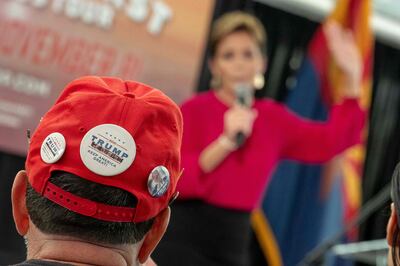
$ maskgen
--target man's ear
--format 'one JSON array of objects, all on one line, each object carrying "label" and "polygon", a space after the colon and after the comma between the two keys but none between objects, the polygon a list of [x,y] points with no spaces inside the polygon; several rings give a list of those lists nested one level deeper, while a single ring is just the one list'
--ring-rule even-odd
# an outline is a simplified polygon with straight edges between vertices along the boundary
[{"label": "man's ear", "polygon": [[28,179],[26,171],[22,170],[17,173],[17,174],[14,180],[12,191],[12,207],[14,220],[16,228],[19,234],[23,237],[28,232],[29,226],[29,220],[30,220],[26,206],[26,191]]},{"label": "man's ear", "polygon": [[169,222],[170,216],[170,208],[168,207],[156,216],[153,224],[150,230],[146,235],[144,239],[138,254],[138,258],[139,262],[143,264],[147,261],[153,251],[163,236],[167,228]]},{"label": "man's ear", "polygon": [[[386,238],[389,246],[392,246],[393,244],[393,237],[396,230],[396,228],[399,233],[397,217],[396,211],[394,207],[394,203],[392,203],[391,206],[391,215],[388,222],[387,227],[387,233]],[[399,243],[395,243],[397,247],[399,244]],[[400,240],[399,238],[398,240]]]}]

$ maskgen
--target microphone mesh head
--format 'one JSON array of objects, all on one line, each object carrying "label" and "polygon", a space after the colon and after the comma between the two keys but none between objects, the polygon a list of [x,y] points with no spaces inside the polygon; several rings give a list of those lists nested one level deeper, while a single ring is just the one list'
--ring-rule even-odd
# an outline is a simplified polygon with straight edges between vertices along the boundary
[{"label": "microphone mesh head", "polygon": [[239,83],[241,84],[237,84],[234,89],[236,98],[236,102],[241,105],[248,107],[250,107],[252,103],[253,99],[253,91],[252,87],[248,84],[244,83]]}]

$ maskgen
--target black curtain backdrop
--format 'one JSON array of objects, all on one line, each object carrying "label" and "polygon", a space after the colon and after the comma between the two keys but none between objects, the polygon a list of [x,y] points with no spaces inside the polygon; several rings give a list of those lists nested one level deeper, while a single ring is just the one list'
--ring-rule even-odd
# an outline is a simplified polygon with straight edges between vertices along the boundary
[{"label": "black curtain backdrop", "polygon": [[[400,158],[400,50],[388,46],[377,42],[375,49],[375,56],[373,94],[372,105],[370,117],[370,127],[363,181],[362,187],[364,203],[379,192],[391,179],[392,174]],[[373,214],[360,228],[360,240],[366,240],[384,238],[386,234],[385,228],[390,214],[389,201],[380,211]]]},{"label": "black curtain backdrop", "polygon": [[11,199],[11,190],[13,181],[15,176],[18,171],[24,169],[25,158],[18,156],[1,152],[0,153],[0,236],[2,240],[0,242],[0,265],[15,263],[25,260],[25,247],[23,238],[19,236],[15,228],[12,216]]},{"label": "black curtain backdrop", "polygon": [[[363,180],[363,203],[371,198],[390,180],[394,167],[399,160],[400,150],[400,92],[400,51],[378,42],[376,45],[373,93],[373,97],[370,115],[370,132],[368,142],[365,169]],[[268,69],[266,75],[266,87],[258,93],[257,97],[270,97],[282,102],[287,92],[296,81],[293,76],[300,65],[304,56],[307,44],[318,25],[319,24],[308,20],[270,7],[256,2],[243,0],[216,0],[213,20],[226,12],[236,10],[244,10],[254,14],[261,20],[267,29],[268,39]],[[25,259],[25,247],[22,239],[17,233],[13,223],[10,199],[11,188],[14,177],[18,170],[23,169],[25,158],[0,151],[0,235],[2,239],[0,246],[0,265],[16,263]],[[389,213],[389,208],[383,208],[360,227],[360,240],[381,238],[385,237],[385,228]],[[202,70],[199,75],[198,92],[209,89],[210,74],[207,65],[208,47],[205,53]],[[267,265],[255,240],[252,244],[253,258],[253,265]]]},{"label": "black curtain backdrop", "polygon": [[[375,49],[374,82],[373,87],[373,94],[370,118],[370,126],[365,166],[362,186],[363,204],[376,195],[386,184],[390,183],[392,174],[396,165],[400,160],[400,64],[400,49],[395,49],[386,45],[377,42]],[[364,241],[376,239],[382,239],[386,237],[386,225],[390,215],[390,201],[388,201],[380,210],[372,214],[370,218],[360,226],[360,233],[359,238]],[[360,263],[356,265],[367,265]]]}]

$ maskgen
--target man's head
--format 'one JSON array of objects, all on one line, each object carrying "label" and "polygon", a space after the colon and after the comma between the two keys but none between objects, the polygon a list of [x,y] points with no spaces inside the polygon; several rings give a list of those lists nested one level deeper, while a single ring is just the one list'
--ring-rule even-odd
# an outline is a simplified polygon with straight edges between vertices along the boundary
[{"label": "man's head", "polygon": [[[169,98],[159,91],[138,83],[111,78],[85,77],[72,82],[64,89],[55,104],[43,117],[31,139],[26,164],[26,170],[18,173],[13,186],[13,211],[17,229],[21,235],[26,235],[31,227],[35,227],[43,234],[69,237],[76,239],[105,246],[135,244],[140,250],[138,255],[139,261],[144,262],[161,238],[168,224],[169,214],[168,204],[175,195],[175,189],[180,173],[180,149],[182,133],[182,119],[179,109]],[[164,181],[155,189],[152,180],[159,175],[165,176]]]}]

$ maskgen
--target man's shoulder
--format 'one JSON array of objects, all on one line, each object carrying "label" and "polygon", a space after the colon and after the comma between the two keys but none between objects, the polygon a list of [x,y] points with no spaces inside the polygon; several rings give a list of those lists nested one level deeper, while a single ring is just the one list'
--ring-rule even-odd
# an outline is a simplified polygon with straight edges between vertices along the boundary
[{"label": "man's shoulder", "polygon": [[31,260],[25,261],[17,264],[11,265],[14,266],[73,266],[72,264],[62,263],[53,261],[45,260],[39,260],[33,259],[35,260]]}]

